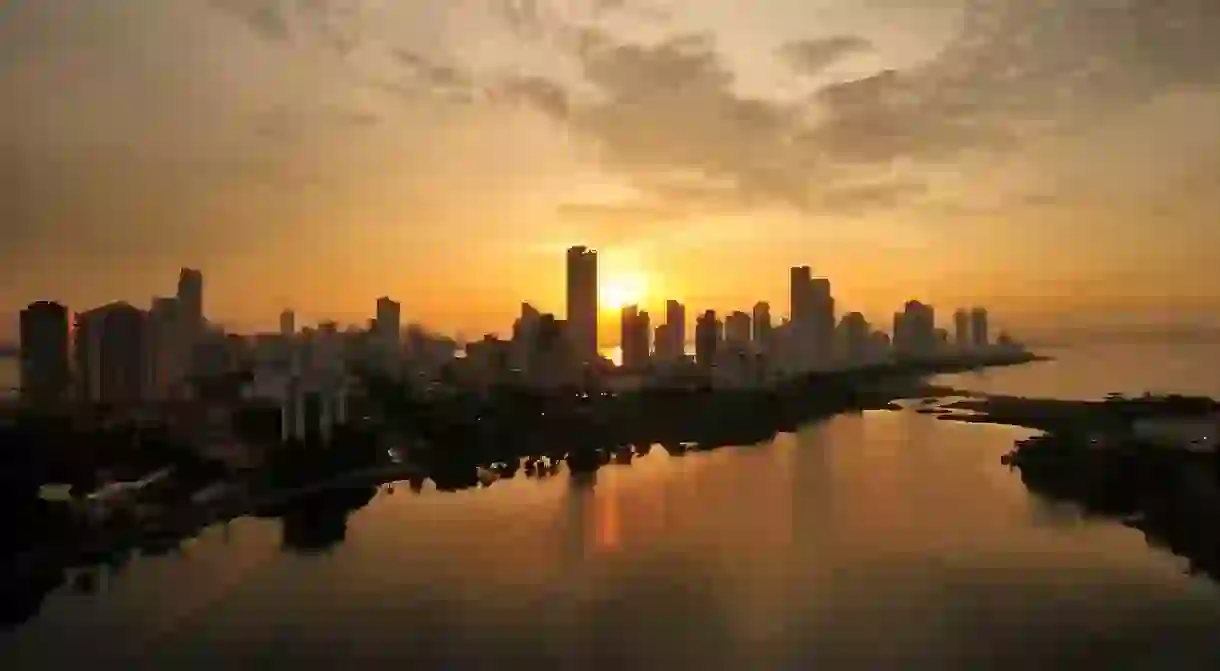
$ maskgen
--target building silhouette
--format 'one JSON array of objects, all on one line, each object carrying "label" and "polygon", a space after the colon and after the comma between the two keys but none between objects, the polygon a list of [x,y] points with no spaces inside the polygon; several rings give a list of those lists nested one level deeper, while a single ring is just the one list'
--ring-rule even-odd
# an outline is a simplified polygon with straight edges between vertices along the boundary
[{"label": "building silhouette", "polygon": [[400,362],[401,346],[401,305],[397,302],[388,297],[383,296],[377,299],[374,332],[375,347],[380,356],[382,369],[388,371],[396,371]]},{"label": "building silhouette", "polygon": [[153,398],[164,400],[176,397],[179,393],[187,373],[188,342],[184,340],[181,303],[176,297],[154,297],[149,310],[145,345],[147,353],[146,362],[149,389]]},{"label": "building silhouette", "polygon": [[594,362],[598,356],[598,283],[597,252],[582,246],[575,246],[567,250],[566,280],[567,334],[571,338],[572,352],[582,363]]},{"label": "building silhouette", "polygon": [[987,310],[981,307],[976,307],[971,310],[970,316],[972,344],[978,348],[985,348],[990,344],[989,333],[989,318]]},{"label": "building silhouette", "polygon": [[292,338],[296,332],[296,321],[295,314],[292,310],[286,309],[281,312],[279,320],[279,331],[280,335],[286,338]]},{"label": "building silhouette", "polygon": [[[685,356],[686,348],[686,310],[685,305],[678,301],[672,299],[667,301],[666,308],[666,339],[664,351],[657,354],[666,359],[677,359]],[[656,346],[660,350],[660,340]]]},{"label": "building silhouette", "polygon": [[637,305],[631,305],[623,308],[621,312],[621,335],[620,342],[622,354],[622,365],[627,368],[634,369],[641,369],[648,363],[649,355],[650,317],[646,311],[640,311]]},{"label": "building silhouette", "polygon": [[753,306],[752,313],[752,339],[757,350],[761,352],[770,352],[772,342],[772,324],[769,303],[760,301]]},{"label": "building silhouette", "polygon": [[147,332],[147,313],[125,302],[116,302],[79,314],[77,318],[75,343],[80,396],[83,401],[123,406],[137,404],[145,399],[148,381]]},{"label": "building silhouette", "polygon": [[937,350],[937,337],[935,323],[935,315],[933,307],[916,300],[909,300],[901,313],[895,317],[895,327],[894,350],[901,356],[926,356]]},{"label": "building silhouette", "polygon": [[970,348],[973,344],[972,336],[971,317],[970,312],[963,308],[959,308],[954,313],[954,343],[958,348],[963,349]]},{"label": "building silhouette", "polygon": [[40,301],[31,304],[20,313],[20,374],[21,396],[25,401],[34,405],[51,405],[64,400],[70,384],[69,345],[69,322],[68,309],[57,302]]},{"label": "building silhouette", "polygon": [[870,346],[869,341],[871,328],[864,315],[859,312],[850,312],[843,317],[838,326],[838,340],[840,344],[841,359],[845,362],[851,364],[865,363],[869,355]]},{"label": "building silhouette", "polygon": [[788,330],[788,336],[792,345],[789,354],[798,369],[808,369],[827,366],[833,359],[835,326],[835,305],[828,278],[813,278],[810,266],[798,266],[790,269],[790,295],[791,325]]},{"label": "building silhouette", "polygon": [[204,332],[204,308],[203,297],[204,285],[203,274],[199,269],[183,268],[180,272],[177,289],[177,298],[181,306],[182,320],[186,341],[191,347],[200,340]]},{"label": "building silhouette", "polygon": [[734,311],[726,318],[724,327],[725,331],[725,343],[728,348],[737,351],[748,351],[752,338],[752,322],[750,314],[740,311]]},{"label": "building silhouette", "polygon": [[697,365],[709,368],[713,366],[717,355],[720,337],[719,330],[719,321],[714,310],[707,310],[697,318],[695,330],[695,347],[696,351],[695,358]]}]

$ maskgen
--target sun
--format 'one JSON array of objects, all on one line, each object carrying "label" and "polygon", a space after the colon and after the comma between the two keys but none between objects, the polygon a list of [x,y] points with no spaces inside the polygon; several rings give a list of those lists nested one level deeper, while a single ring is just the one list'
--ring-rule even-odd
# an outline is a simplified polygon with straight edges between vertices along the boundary
[{"label": "sun", "polygon": [[599,303],[603,310],[619,310],[626,306],[640,304],[647,295],[647,281],[642,273],[620,273],[602,279],[599,295]]}]

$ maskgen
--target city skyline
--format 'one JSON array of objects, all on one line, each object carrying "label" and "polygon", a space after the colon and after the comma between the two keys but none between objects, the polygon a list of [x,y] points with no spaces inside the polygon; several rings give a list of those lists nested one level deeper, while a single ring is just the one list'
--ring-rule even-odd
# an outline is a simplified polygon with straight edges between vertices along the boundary
[{"label": "city skyline", "polygon": [[1061,323],[1216,323],[1220,280],[1219,175],[1220,95],[1215,93],[1219,17],[1196,0],[1134,0],[1121,10],[1099,0],[1028,2],[779,0],[750,8],[726,1],[419,2],[384,5],[217,0],[179,3],[121,0],[92,5],[48,0],[9,7],[0,23],[0,176],[0,216],[6,223],[0,249],[9,280],[0,289],[0,340],[14,340],[19,308],[46,296],[74,306],[145,300],[142,292],[183,265],[208,268],[211,312],[239,331],[273,330],[279,310],[293,305],[304,321],[355,321],[372,295],[396,295],[413,319],[446,332],[483,333],[510,321],[521,298],[557,312],[563,303],[562,267],[549,259],[578,240],[598,249],[605,276],[647,291],[640,307],[658,316],[667,298],[727,312],[759,297],[777,304],[785,281],[763,270],[809,263],[836,282],[836,295],[876,321],[912,294],[939,306],[988,304],[1017,331],[1033,333]]}]

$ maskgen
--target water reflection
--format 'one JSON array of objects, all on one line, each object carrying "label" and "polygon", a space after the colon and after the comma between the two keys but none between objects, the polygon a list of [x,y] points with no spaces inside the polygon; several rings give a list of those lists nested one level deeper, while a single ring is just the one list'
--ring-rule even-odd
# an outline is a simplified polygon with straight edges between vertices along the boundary
[{"label": "water reflection", "polygon": [[419,480],[408,485],[418,495],[377,495],[374,488],[333,490],[203,534],[178,555],[134,558],[126,569],[98,575],[92,596],[76,596],[64,581],[43,583],[40,615],[0,640],[2,668],[54,668],[85,655],[107,668],[214,668],[219,664],[322,668],[353,664],[406,664],[413,668],[862,668],[1032,668],[1070,664],[1119,668],[1132,659],[1174,669],[1213,668],[1220,660],[1213,632],[1220,615],[1220,594],[1199,581],[1186,578],[1163,553],[1149,550],[1138,532],[1095,518],[1064,529],[1031,520],[1031,496],[997,460],[1023,432],[942,422],[912,413],[868,413],[811,426],[766,445],[708,452],[633,448],[632,464],[572,475],[548,462],[521,466],[528,477],[504,478],[491,486],[445,494]]},{"label": "water reflection", "polygon": [[280,518],[282,526],[282,547],[288,551],[304,554],[314,554],[328,552],[346,539],[348,518],[355,511],[369,504],[378,490],[372,486],[332,489],[302,497],[274,511],[269,511],[272,516]]}]

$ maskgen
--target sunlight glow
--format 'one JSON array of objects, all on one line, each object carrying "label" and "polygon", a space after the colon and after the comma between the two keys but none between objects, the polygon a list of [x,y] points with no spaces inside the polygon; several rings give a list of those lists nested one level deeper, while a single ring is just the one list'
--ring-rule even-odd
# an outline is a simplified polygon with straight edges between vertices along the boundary
[{"label": "sunlight glow", "polygon": [[603,310],[618,310],[629,305],[643,303],[647,293],[647,282],[643,273],[631,272],[629,273],[619,273],[606,277],[602,280],[599,294],[599,302]]}]

